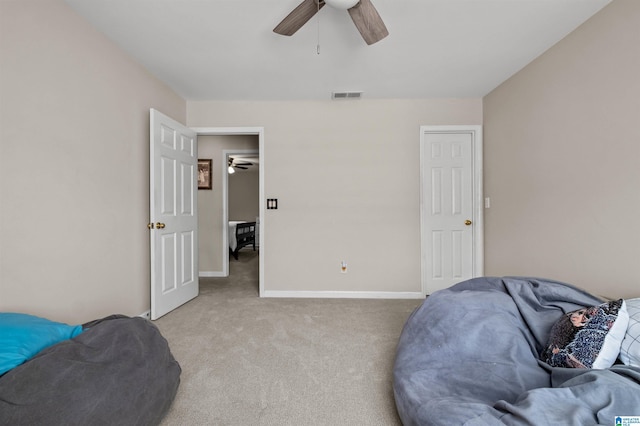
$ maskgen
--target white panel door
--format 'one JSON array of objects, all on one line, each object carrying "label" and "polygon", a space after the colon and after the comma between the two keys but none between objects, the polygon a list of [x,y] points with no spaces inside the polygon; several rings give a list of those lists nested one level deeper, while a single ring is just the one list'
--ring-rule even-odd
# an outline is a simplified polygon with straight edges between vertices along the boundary
[{"label": "white panel door", "polygon": [[150,218],[151,272],[151,319],[155,320],[197,296],[199,291],[198,270],[197,203],[197,136],[194,131],[155,110],[151,109],[150,114]]},{"label": "white panel door", "polygon": [[422,200],[423,280],[426,285],[426,293],[429,294],[474,276],[474,228],[473,134],[469,132],[456,133],[444,132],[440,133],[426,132],[422,136]]}]

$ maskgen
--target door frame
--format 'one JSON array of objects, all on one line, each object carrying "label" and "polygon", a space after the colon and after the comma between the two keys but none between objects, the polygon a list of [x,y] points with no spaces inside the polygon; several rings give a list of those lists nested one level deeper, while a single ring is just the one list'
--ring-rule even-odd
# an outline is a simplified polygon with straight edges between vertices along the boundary
[{"label": "door frame", "polygon": [[444,133],[463,134],[471,134],[473,155],[472,162],[473,196],[473,251],[472,268],[474,277],[482,276],[484,272],[484,267],[483,196],[483,142],[481,125],[422,125],[420,129],[420,228],[421,250],[421,290],[423,295],[427,295],[427,263],[425,257],[428,240],[425,235],[427,218],[423,184],[424,180],[425,166],[424,156],[425,152],[425,134],[440,134]]},{"label": "door frame", "polygon": [[[265,230],[266,226],[264,210],[265,209],[264,174],[265,167],[264,144],[264,127],[191,127],[192,130],[196,132],[197,136],[224,136],[247,135],[254,135],[258,136],[258,154],[260,159],[259,180],[259,216],[260,220],[259,235],[260,246],[259,255],[259,297],[264,297],[264,290],[265,286],[264,277]],[[223,227],[228,227],[228,175],[224,172],[223,179]],[[224,276],[228,276],[229,261],[228,256],[228,229],[222,229],[223,241],[222,253],[223,259],[223,272]],[[241,150],[226,149],[225,154]],[[226,162],[226,154],[224,159]]]}]

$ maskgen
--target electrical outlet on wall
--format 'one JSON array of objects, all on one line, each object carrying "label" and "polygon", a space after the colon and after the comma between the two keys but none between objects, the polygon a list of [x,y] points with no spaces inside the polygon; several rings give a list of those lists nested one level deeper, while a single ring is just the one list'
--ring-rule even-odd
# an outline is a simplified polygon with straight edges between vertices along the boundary
[{"label": "electrical outlet on wall", "polygon": [[347,273],[347,263],[346,261],[342,261],[340,267],[340,272],[343,273]]}]

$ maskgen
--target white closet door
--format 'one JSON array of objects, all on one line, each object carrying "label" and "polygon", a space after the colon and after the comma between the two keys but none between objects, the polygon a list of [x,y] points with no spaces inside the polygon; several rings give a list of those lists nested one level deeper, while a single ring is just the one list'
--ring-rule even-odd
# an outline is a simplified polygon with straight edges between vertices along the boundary
[{"label": "white closet door", "polygon": [[464,133],[433,133],[429,132],[422,135],[422,199],[424,204],[422,211],[423,263],[423,279],[426,283],[427,295],[456,283],[473,277],[474,267],[473,259],[474,241],[473,224],[474,210],[473,153],[472,134],[468,132]]}]

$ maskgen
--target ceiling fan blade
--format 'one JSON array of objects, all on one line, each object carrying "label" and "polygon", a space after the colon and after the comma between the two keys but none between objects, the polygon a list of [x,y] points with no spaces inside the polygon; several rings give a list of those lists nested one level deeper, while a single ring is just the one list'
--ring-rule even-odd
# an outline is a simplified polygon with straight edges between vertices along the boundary
[{"label": "ceiling fan blade", "polygon": [[234,165],[233,167],[236,168],[244,170],[248,170],[248,167],[246,167]]},{"label": "ceiling fan blade", "polygon": [[365,41],[369,45],[374,44],[389,35],[388,31],[382,19],[373,5],[370,0],[360,0],[356,5],[348,10],[349,13],[355,25]]},{"label": "ceiling fan blade", "polygon": [[318,1],[314,0],[304,0],[272,30],[278,34],[289,36],[293,35],[297,31],[319,11],[325,4],[323,0]]},{"label": "ceiling fan blade", "polygon": [[246,162],[237,162],[239,163],[234,163],[234,165],[243,166],[252,166],[253,164],[254,163]]}]

